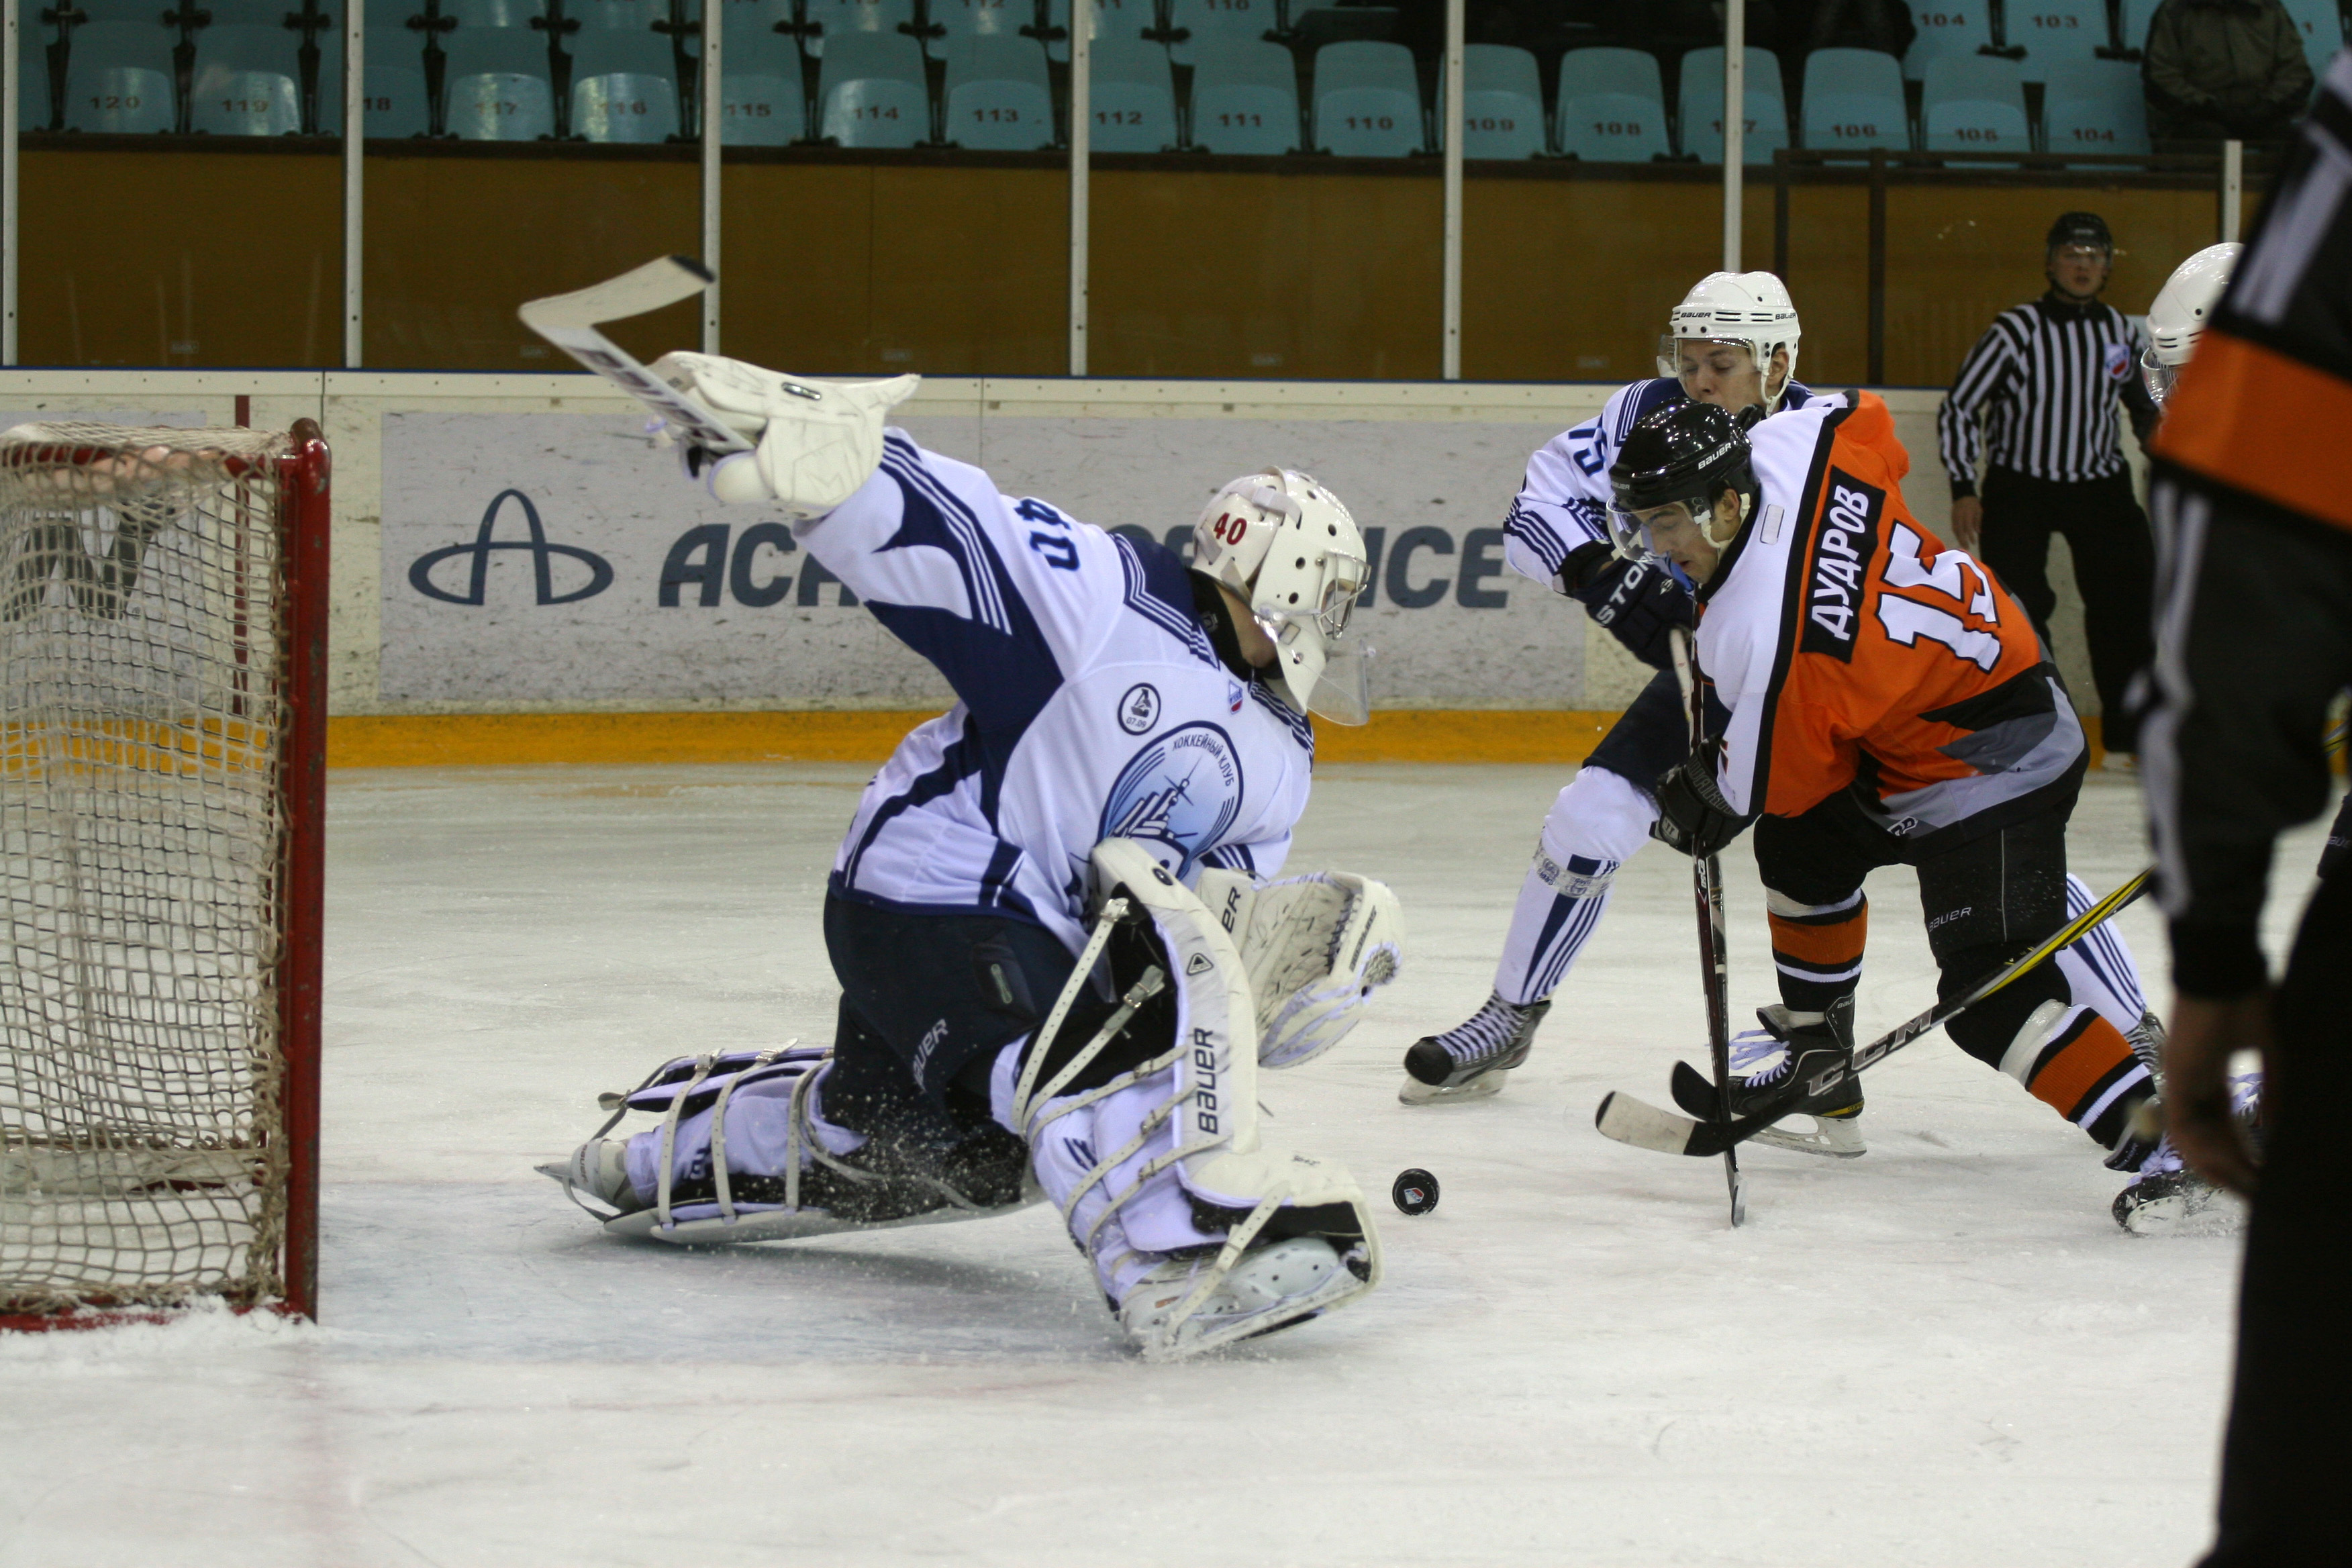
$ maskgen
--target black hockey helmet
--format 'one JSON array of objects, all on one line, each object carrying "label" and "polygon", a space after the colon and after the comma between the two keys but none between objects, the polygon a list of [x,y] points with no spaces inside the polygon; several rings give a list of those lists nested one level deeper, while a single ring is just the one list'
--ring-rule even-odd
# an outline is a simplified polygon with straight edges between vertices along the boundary
[{"label": "black hockey helmet", "polygon": [[2045,242],[2045,251],[2053,252],[2063,246],[2078,245],[2101,248],[2112,255],[2115,244],[2108,226],[2099,215],[2084,211],[2071,211],[2061,215],[2052,226]]},{"label": "black hockey helmet", "polygon": [[1649,552],[1634,514],[1677,502],[1685,503],[1694,518],[1704,518],[1727,489],[1751,495],[1756,487],[1750,462],[1750,447],[1740,421],[1728,411],[1711,404],[1691,401],[1656,411],[1639,421],[1623,441],[1609,472],[1614,499],[1611,512],[1612,531],[1621,552],[1637,558]]}]

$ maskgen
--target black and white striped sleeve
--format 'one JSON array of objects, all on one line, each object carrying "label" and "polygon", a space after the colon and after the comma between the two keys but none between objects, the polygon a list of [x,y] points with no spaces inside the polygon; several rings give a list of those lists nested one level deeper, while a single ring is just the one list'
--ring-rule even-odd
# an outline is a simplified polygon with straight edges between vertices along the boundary
[{"label": "black and white striped sleeve", "polygon": [[1955,499],[1975,495],[1980,470],[1982,438],[1977,420],[1985,405],[2006,396],[2018,371],[2017,347],[2005,317],[1996,320],[1970,351],[1937,415],[1938,452],[1948,473]]}]

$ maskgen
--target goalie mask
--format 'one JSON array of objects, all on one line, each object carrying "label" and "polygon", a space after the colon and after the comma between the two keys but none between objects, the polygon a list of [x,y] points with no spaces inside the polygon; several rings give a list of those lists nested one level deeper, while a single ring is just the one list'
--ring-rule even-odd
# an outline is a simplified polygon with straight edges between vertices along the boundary
[{"label": "goalie mask", "polygon": [[[1743,273],[1716,272],[1700,280],[1671,313],[1668,331],[1660,340],[1657,363],[1660,375],[1680,380],[1688,395],[1693,378],[1685,369],[1685,352],[1697,355],[1724,347],[1745,347],[1759,375],[1764,415],[1775,413],[1794,375],[1801,331],[1798,314],[1781,279],[1768,271]],[[1775,351],[1786,351],[1786,363],[1776,372],[1773,363]]]},{"label": "goalie mask", "polygon": [[1194,566],[1246,600],[1252,616],[1276,642],[1278,658],[1265,677],[1293,708],[1348,725],[1369,721],[1369,647],[1345,638],[1353,604],[1368,579],[1365,542],[1344,504],[1311,476],[1288,468],[1272,468],[1235,478],[1213,497],[1194,526]]},{"label": "goalie mask", "polygon": [[2177,382],[2180,370],[2189,362],[2206,321],[2221,299],[2242,245],[2224,242],[2194,253],[2175,270],[2152,302],[2146,321],[2150,345],[2143,352],[2139,366],[2144,384],[2155,402],[2161,407]]}]

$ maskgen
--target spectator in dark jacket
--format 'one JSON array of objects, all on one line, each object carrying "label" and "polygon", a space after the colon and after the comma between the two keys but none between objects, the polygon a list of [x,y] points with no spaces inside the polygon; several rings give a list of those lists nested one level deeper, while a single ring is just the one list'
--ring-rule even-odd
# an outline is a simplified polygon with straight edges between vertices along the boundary
[{"label": "spectator in dark jacket", "polygon": [[2151,135],[2159,142],[2283,141],[2312,96],[2314,82],[2296,25],[2278,0],[2165,0],[2155,14],[2143,49],[2143,72]]}]

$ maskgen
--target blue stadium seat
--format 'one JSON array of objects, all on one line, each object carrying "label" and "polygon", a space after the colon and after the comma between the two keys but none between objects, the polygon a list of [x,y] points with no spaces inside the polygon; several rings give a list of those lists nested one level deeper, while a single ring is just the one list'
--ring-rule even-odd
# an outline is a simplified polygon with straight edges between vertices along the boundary
[{"label": "blue stadium seat", "polygon": [[443,36],[441,47],[445,52],[446,132],[459,139],[492,141],[529,141],[554,135],[555,121],[546,34],[530,28],[461,26]]},{"label": "blue stadium seat", "polygon": [[2118,20],[2119,41],[2125,48],[2137,51],[2144,48],[2150,25],[2162,0],[2121,0]]},{"label": "blue stadium seat", "polygon": [[946,60],[944,95],[946,140],[971,150],[1034,151],[1055,144],[1054,107],[1044,51],[1038,40],[1008,34],[985,34],[941,39]]},{"label": "blue stadium seat", "polygon": [[821,136],[839,145],[856,147],[910,147],[930,139],[929,99],[922,52],[914,38],[905,34],[860,31],[835,35],[825,52],[819,92]]},{"label": "blue stadium seat", "polygon": [[2009,47],[2024,48],[2023,79],[2030,81],[2047,81],[2052,71],[2061,66],[2095,60],[2099,50],[2110,47],[2107,0],[2009,0],[2004,9],[2004,38]]},{"label": "blue stadium seat", "polygon": [[71,130],[129,133],[173,131],[175,123],[173,97],[175,72],[172,51],[176,37],[158,23],[92,22],[75,28],[72,36],[64,124]]},{"label": "blue stadium seat", "polygon": [[996,36],[1019,37],[1021,27],[1035,26],[1036,13],[1033,0],[928,0],[927,17],[929,24],[945,28],[945,38]]},{"label": "blue stadium seat", "polygon": [[1917,6],[1912,12],[1916,31],[1914,42],[1903,58],[1903,72],[1907,79],[1923,79],[1929,67],[1941,58],[1972,56],[1993,42],[1990,0],[1953,0],[1949,3]]},{"label": "blue stadium seat", "polygon": [[1874,147],[1906,149],[1910,146],[1907,108],[1899,60],[1891,54],[1871,50],[1822,47],[1812,52],[1806,59],[1802,106],[1803,146],[1816,150],[1868,149]]},{"label": "blue stadium seat", "polygon": [[1425,142],[1419,84],[1412,50],[1400,43],[1353,41],[1326,45],[1314,57],[1314,122],[1316,149],[1343,156],[1399,157],[1423,150]]},{"label": "blue stadium seat", "polygon": [[1465,158],[1518,159],[1539,155],[1546,149],[1541,93],[1536,58],[1529,51],[1513,47],[1475,44],[1465,46],[1462,115]]},{"label": "blue stadium seat", "polygon": [[1612,47],[1591,47],[1569,52],[1560,62],[1556,142],[1561,152],[1590,162],[1643,162],[1671,153],[1661,75],[1655,58],[1645,51]]},{"label": "blue stadium seat", "polygon": [[1276,0],[1171,0],[1169,26],[1189,32],[1188,38],[1170,45],[1171,57],[1179,64],[1197,64],[1234,44],[1254,44],[1265,41],[1265,33],[1278,25]]},{"label": "blue stadium seat", "polygon": [[1089,47],[1091,145],[1094,151],[1108,153],[1157,153],[1176,147],[1179,138],[1170,60],[1163,46],[1133,37],[1105,36],[1098,32]]},{"label": "blue stadium seat", "polygon": [[[429,108],[422,66],[423,34],[397,26],[368,26],[364,41],[365,55],[363,136],[370,138],[409,138],[428,133]],[[343,57],[332,39],[320,39],[317,108],[320,134],[340,134],[342,121]]]},{"label": "blue stadium seat", "polygon": [[215,24],[198,33],[196,59],[191,85],[191,130],[210,134],[259,136],[293,134],[300,132],[299,34],[280,27]]},{"label": "blue stadium seat", "polygon": [[37,37],[27,28],[22,35],[16,103],[21,104],[19,131],[44,130],[51,126],[53,111],[52,91],[46,47],[51,37]]},{"label": "blue stadium seat", "polygon": [[1922,108],[1922,149],[1931,152],[1978,152],[2011,154],[2032,151],[2023,99],[2021,68],[2015,60],[1981,56],[1942,58],[1931,66],[1925,79]]},{"label": "blue stadium seat", "polygon": [[[1095,40],[1098,43],[1107,38],[1131,39],[1158,26],[1156,0],[1093,0],[1096,20]],[[1059,62],[1068,59],[1067,30],[1070,17],[1070,0],[1050,0],[1048,26],[1061,35],[1049,40],[1046,47],[1050,58]]]},{"label": "blue stadium seat", "polygon": [[1215,153],[1280,154],[1298,150],[1298,112],[1294,59],[1288,48],[1271,43],[1222,38],[1200,52],[1192,88],[1191,138],[1194,145]]},{"label": "blue stadium seat", "polygon": [[810,52],[822,55],[833,41],[848,35],[875,35],[912,39],[900,29],[912,25],[915,19],[914,0],[806,0],[805,21],[817,30],[803,42]]},{"label": "blue stadium seat", "polygon": [[2335,0],[2284,0],[2285,9],[2302,35],[2305,55],[2315,79],[2324,75],[2328,63],[2346,43],[2343,19]]},{"label": "blue stadium seat", "polygon": [[[210,15],[206,28],[235,26],[258,26],[282,30],[287,15],[301,11],[300,0],[204,0],[196,8]],[[321,32],[321,48],[329,37],[340,37],[341,16],[328,0],[322,0],[320,7],[331,27]],[[291,37],[299,37],[299,30],[287,29]],[[176,9],[174,5],[165,4],[162,9]],[[145,9],[152,11],[156,8],[152,5]]]},{"label": "blue stadium seat", "polygon": [[721,140],[723,145],[785,145],[806,137],[806,112],[799,51],[790,37],[773,31],[764,16],[739,17],[731,5],[727,16],[720,100]]},{"label": "blue stadium seat", "polygon": [[[1723,89],[1724,52],[1719,47],[1689,50],[1682,57],[1680,92],[1680,151],[1707,163],[1721,163],[1723,153]],[[1748,163],[1770,163],[1772,151],[1788,145],[1788,119],[1777,57],[1767,50],[1749,47],[1745,52],[1745,118],[1743,159]]]},{"label": "blue stadium seat", "polygon": [[[74,6],[88,18],[88,24],[118,23],[160,27],[164,26],[161,19],[165,13],[177,8],[173,0],[88,0]],[[27,29],[41,8],[52,0],[32,0],[20,16],[20,29]]]},{"label": "blue stadium seat", "polygon": [[570,132],[593,143],[660,143],[679,133],[681,128],[674,56],[669,37],[651,31],[583,30],[569,39],[572,60]]},{"label": "blue stadium seat", "polygon": [[2137,65],[2116,60],[2074,61],[2053,69],[2045,89],[2042,115],[2045,150],[2053,153],[2074,152],[2102,154],[2144,154],[2150,151],[2143,82]]},{"label": "blue stadium seat", "polygon": [[[544,38],[544,32],[531,25],[544,16],[545,7],[541,0],[440,0],[439,16],[456,20],[458,28],[442,36],[442,46],[446,51],[448,37],[462,30],[528,30]],[[422,12],[421,3],[415,9]]]}]

